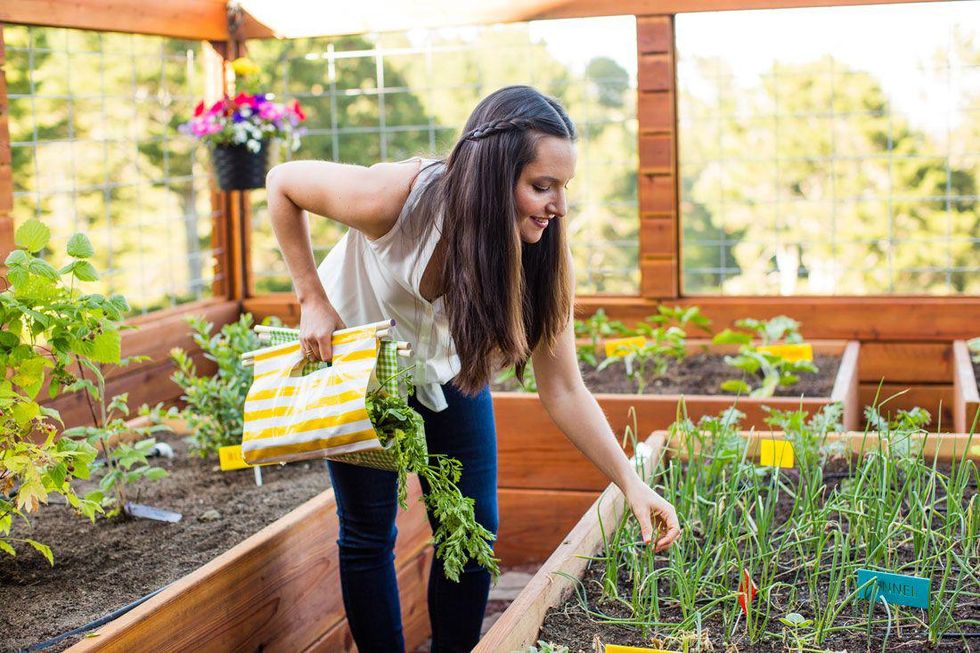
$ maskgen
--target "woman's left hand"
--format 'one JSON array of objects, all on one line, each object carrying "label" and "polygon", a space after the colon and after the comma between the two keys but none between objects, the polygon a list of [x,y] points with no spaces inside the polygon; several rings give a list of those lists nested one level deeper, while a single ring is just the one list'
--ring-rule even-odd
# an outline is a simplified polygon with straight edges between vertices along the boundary
[{"label": "woman's left hand", "polygon": [[[626,499],[632,511],[640,524],[641,533],[644,543],[649,544],[656,534],[655,552],[659,552],[668,548],[680,535],[680,527],[675,507],[651,488],[637,478],[626,494]],[[656,533],[653,532],[656,525]]]}]

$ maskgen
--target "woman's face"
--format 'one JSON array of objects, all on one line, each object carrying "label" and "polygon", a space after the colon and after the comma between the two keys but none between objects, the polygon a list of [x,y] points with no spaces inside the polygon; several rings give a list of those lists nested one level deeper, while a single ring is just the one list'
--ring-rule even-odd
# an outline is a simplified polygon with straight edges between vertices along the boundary
[{"label": "woman's face", "polygon": [[542,136],[537,140],[535,159],[525,166],[518,180],[515,192],[515,202],[517,210],[518,227],[522,241],[528,243],[537,243],[552,220],[564,217],[567,209],[566,200],[566,186],[575,174],[576,154],[574,143],[568,139],[552,136]]}]

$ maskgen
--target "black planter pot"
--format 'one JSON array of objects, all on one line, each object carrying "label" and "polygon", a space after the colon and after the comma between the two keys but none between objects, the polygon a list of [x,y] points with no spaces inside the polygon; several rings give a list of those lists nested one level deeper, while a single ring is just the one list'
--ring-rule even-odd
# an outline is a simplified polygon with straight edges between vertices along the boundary
[{"label": "black planter pot", "polygon": [[254,189],[264,187],[268,165],[269,149],[269,140],[264,140],[258,152],[249,151],[244,144],[234,145],[219,145],[212,147],[211,152],[213,164],[216,171],[220,189],[224,191]]}]

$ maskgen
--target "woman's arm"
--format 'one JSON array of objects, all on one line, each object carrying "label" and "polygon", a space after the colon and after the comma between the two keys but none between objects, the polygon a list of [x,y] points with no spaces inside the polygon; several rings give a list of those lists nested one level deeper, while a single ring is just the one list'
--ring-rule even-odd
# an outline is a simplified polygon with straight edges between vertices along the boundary
[{"label": "woman's arm", "polygon": [[[657,535],[656,550],[660,551],[668,547],[680,534],[676,512],[671,504],[650,488],[637,473],[618,443],[617,439],[596,400],[584,385],[576,358],[574,334],[571,317],[553,352],[547,352],[543,346],[539,346],[532,355],[536,382],[543,405],[557,426],[582,453],[622,491],[639,522],[643,539],[648,542]],[[654,534],[653,521],[660,533]]]},{"label": "woman's arm", "polygon": [[306,211],[327,217],[364,233],[369,238],[378,238],[392,228],[407,197],[421,161],[398,163],[379,163],[369,168],[321,161],[294,161],[275,166],[268,173],[266,183],[270,219],[301,307],[300,338],[304,350],[312,351],[316,360],[332,360],[331,338],[333,331],[345,326],[328,299],[317,274]]}]

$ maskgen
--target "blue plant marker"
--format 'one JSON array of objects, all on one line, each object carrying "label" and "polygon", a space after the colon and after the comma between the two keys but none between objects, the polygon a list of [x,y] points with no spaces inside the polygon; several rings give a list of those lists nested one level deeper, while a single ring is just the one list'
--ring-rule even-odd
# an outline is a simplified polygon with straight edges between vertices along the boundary
[{"label": "blue plant marker", "polygon": [[859,588],[873,578],[877,578],[877,588],[872,584],[867,587],[859,594],[859,598],[870,600],[875,597],[884,597],[889,603],[925,609],[929,607],[930,579],[926,578],[865,569],[858,569],[857,574],[857,584]]}]

